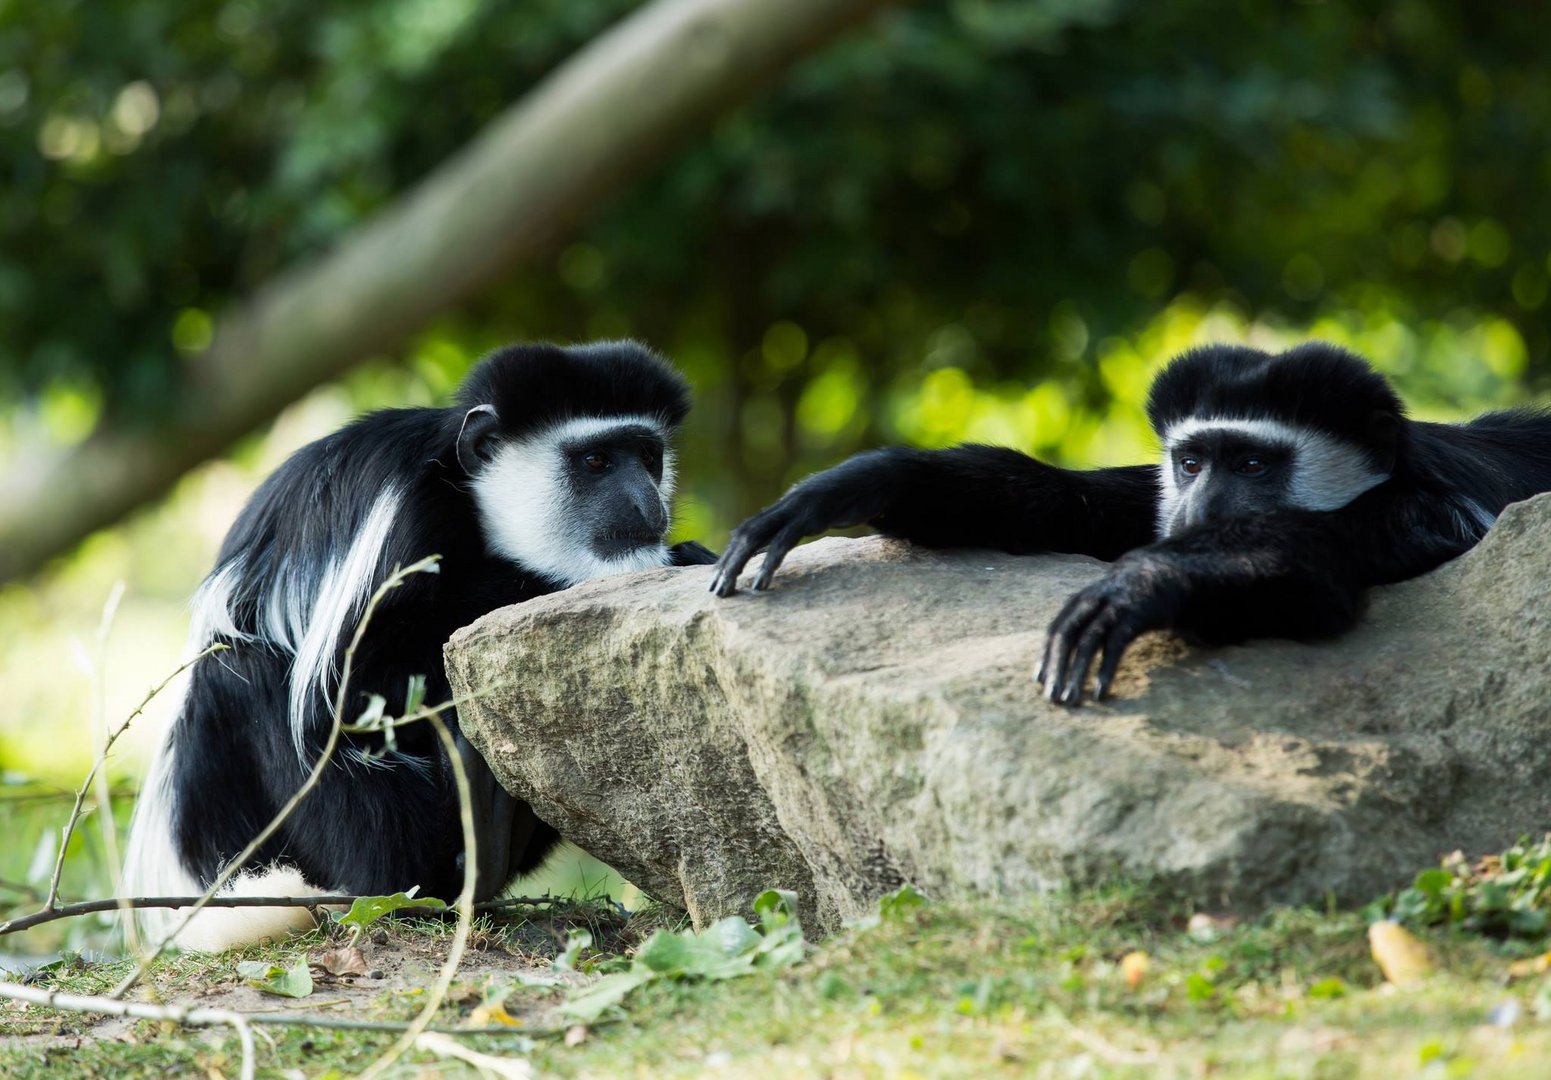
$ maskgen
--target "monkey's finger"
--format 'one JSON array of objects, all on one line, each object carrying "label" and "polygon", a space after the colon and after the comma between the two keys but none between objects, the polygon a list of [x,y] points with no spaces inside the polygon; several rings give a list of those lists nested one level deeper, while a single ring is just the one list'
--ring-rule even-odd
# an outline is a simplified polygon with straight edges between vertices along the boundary
[{"label": "monkey's finger", "polygon": [[1124,620],[1111,629],[1104,643],[1104,654],[1098,670],[1095,692],[1095,700],[1103,700],[1107,698],[1120,662],[1128,648],[1137,636],[1135,629]]},{"label": "monkey's finger", "polygon": [[1060,699],[1071,663],[1073,652],[1073,646],[1066,633],[1062,632],[1052,636],[1049,648],[1047,664],[1049,668],[1044,686],[1044,697],[1051,702],[1056,702]]},{"label": "monkey's finger", "polygon": [[712,592],[721,597],[727,597],[736,592],[737,579],[748,562],[763,544],[756,530],[749,527],[756,524],[754,519],[735,530],[724,553],[719,561],[717,573],[713,578],[710,588]]},{"label": "monkey's finger", "polygon": [[763,564],[753,580],[751,587],[756,591],[763,591],[768,589],[774,575],[786,556],[801,539],[803,534],[800,527],[788,525],[779,532],[771,542],[766,552]]},{"label": "monkey's finger", "polygon": [[1097,597],[1084,592],[1072,598],[1053,622],[1050,631],[1044,667],[1047,678],[1044,683],[1045,697],[1054,703],[1065,683],[1077,638],[1101,602]]},{"label": "monkey's finger", "polygon": [[1060,696],[1061,703],[1074,706],[1080,704],[1089,673],[1107,637],[1107,630],[1113,617],[1111,610],[1106,608],[1085,628],[1078,642],[1074,658],[1068,676],[1068,680]]},{"label": "monkey's finger", "polygon": [[1059,627],[1059,620],[1048,633],[1043,655],[1038,672],[1038,680],[1042,686],[1046,700],[1054,700],[1055,689],[1059,686],[1061,677],[1061,658],[1064,653],[1063,634]]},{"label": "monkey's finger", "polygon": [[740,557],[740,547],[735,543],[730,545],[718,564],[710,586],[710,591],[717,596],[725,598],[736,592],[736,580],[748,556]]}]

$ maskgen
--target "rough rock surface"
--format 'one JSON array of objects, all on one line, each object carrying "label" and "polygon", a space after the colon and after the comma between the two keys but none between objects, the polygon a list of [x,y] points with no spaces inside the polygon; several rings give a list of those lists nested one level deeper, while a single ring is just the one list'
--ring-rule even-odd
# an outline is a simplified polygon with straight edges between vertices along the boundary
[{"label": "rough rock surface", "polygon": [[1374,592],[1362,627],[1332,643],[1261,642],[1219,650],[1194,649],[1161,634],[1143,639],[1125,662],[1113,702],[1070,711],[1044,704],[1029,676],[1045,627],[1064,598],[1105,568],[1086,557],[1014,557],[978,551],[932,552],[877,538],[820,540],[795,551],[772,592],[718,600],[708,593],[708,566],[602,580],[494,613],[453,637],[446,654],[457,692],[490,691],[462,709],[464,728],[507,786],[574,842],[612,864],[653,897],[687,908],[698,924],[740,910],[769,885],[798,890],[814,927],[831,929],[904,880],[932,894],[1015,894],[1120,875],[1157,881],[1206,905],[1244,907],[1321,897],[1367,900],[1448,850],[1487,851],[1551,826],[1551,495],[1511,508],[1476,551],[1422,579]]}]

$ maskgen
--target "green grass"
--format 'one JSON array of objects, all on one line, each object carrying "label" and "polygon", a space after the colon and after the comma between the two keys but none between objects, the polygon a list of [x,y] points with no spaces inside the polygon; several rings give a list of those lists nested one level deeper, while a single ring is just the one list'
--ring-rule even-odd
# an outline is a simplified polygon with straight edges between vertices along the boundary
[{"label": "green grass", "polygon": [[[965,1076],[1310,1078],[1381,1077],[1544,1077],[1551,1058],[1551,1024],[1535,1015],[1544,977],[1505,986],[1507,965],[1526,950],[1447,928],[1424,933],[1439,973],[1414,991],[1386,987],[1369,955],[1363,920],[1357,915],[1285,909],[1202,942],[1185,930],[1183,915],[1134,892],[1014,904],[942,904],[896,913],[876,926],[831,937],[795,967],[717,983],[656,981],[630,996],[616,1021],[595,1026],[578,1046],[541,1034],[530,1055],[542,1076]],[[1,1075],[19,1079],[49,1076],[157,1077],[236,1072],[236,1041],[228,1035],[140,1022],[128,1032],[133,1041],[19,1038],[50,1027],[90,1030],[88,1021],[0,1006]],[[588,924],[604,958],[632,949],[663,916],[624,917],[578,904],[558,917],[485,925],[440,1023],[456,1025],[521,970],[541,970],[574,925]],[[355,1073],[391,1042],[392,1035],[267,1028],[259,1040],[260,1075]],[[416,971],[432,971],[448,936],[444,924],[399,923],[374,947],[378,956],[412,957],[407,983],[324,1014],[407,1019],[417,1007]],[[231,987],[237,959],[291,960],[322,943],[315,938],[216,958],[178,957],[162,965],[151,982],[157,996],[169,1001]],[[505,1007],[529,1029],[563,1030],[556,991],[525,987],[512,990]],[[61,973],[59,988],[100,992],[122,973],[122,965],[99,965]],[[1148,972],[1134,989],[1122,977],[1117,960],[1135,949],[1149,954]],[[308,1001],[264,1000],[268,1007],[309,1009],[338,996],[322,986]],[[467,1041],[486,1053],[510,1052],[512,1043],[480,1036]],[[1493,1024],[1509,1001],[1518,1005],[1516,1024]],[[475,1075],[443,1062],[438,1075]]]}]

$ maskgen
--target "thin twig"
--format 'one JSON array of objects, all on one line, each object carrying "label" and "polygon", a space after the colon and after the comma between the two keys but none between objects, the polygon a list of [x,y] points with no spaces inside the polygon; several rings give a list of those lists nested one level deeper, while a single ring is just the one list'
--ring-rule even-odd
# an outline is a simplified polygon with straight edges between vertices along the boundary
[{"label": "thin twig", "polygon": [[[16,933],[56,920],[123,908],[134,909],[178,909],[192,906],[202,901],[200,896],[178,897],[119,897],[87,901],[64,905],[0,923],[0,936]],[[218,897],[205,900],[205,906],[215,908],[256,907],[294,907],[352,903],[355,896],[320,895],[300,897]]]},{"label": "thin twig", "polygon": [[[307,1027],[331,1030],[403,1032],[410,1030],[412,1021],[343,1019],[291,1011],[233,1012],[203,1008],[197,1005],[163,1005],[123,1001],[104,996],[80,995],[0,981],[0,997],[73,1012],[167,1021],[195,1026],[230,1023],[226,1016],[238,1017],[250,1025]],[[508,1026],[461,1028],[432,1025],[423,1031],[464,1036],[520,1036],[535,1038],[563,1035],[569,1026],[520,1028]]]},{"label": "thin twig", "polygon": [[33,885],[22,882],[15,882],[0,878],[0,888],[10,891],[23,894],[35,902],[43,900],[43,894]]},{"label": "thin twig", "polygon": [[[112,806],[111,786],[105,769],[99,766],[105,763],[115,733],[108,731],[107,709],[108,645],[118,610],[126,590],[125,583],[121,580],[115,583],[104,606],[98,629],[92,679],[93,688],[92,727],[93,740],[101,746],[97,759],[99,765],[92,774],[98,824],[103,843],[104,859],[108,872],[111,895],[116,897],[120,891],[121,863],[117,829]],[[57,893],[49,896],[50,907],[58,903]],[[62,844],[60,854],[61,864],[66,852]]]},{"label": "thin twig", "polygon": [[427,1033],[417,1037],[417,1047],[438,1057],[449,1057],[471,1066],[482,1076],[494,1076],[504,1080],[530,1080],[537,1075],[532,1065],[526,1058],[500,1057],[476,1051],[444,1035]]},{"label": "thin twig", "polygon": [[[0,937],[58,920],[127,907],[131,909],[177,909],[190,907],[201,901],[201,896],[170,896],[166,897],[127,897],[92,900],[58,906],[51,911],[41,911],[0,923]],[[204,900],[204,907],[217,909],[282,907],[349,906],[362,896],[323,894],[311,896],[283,896],[271,897],[237,896],[212,897]],[[550,905],[567,901],[565,897],[515,897],[476,903],[473,908],[477,914],[502,912],[514,908]],[[397,916],[431,916],[439,913],[439,909],[410,906],[394,910]],[[0,886],[21,889],[30,887],[0,882]]]},{"label": "thin twig", "polygon": [[[54,790],[30,790],[12,794],[0,793],[0,806],[13,806],[39,802],[61,802],[70,800],[75,796],[71,790],[61,788]],[[133,797],[137,793],[135,787],[126,785],[114,788],[112,792],[115,798]]]},{"label": "thin twig", "polygon": [[439,716],[430,716],[429,720],[441,741],[449,761],[458,795],[465,856],[463,885],[456,905],[458,919],[447,957],[439,977],[424,1006],[405,1031],[388,1050],[359,1075],[359,1080],[375,1080],[394,1064],[424,1032],[444,1000],[461,964],[472,923],[478,859],[471,788],[458,749],[446,724]]},{"label": "thin twig", "polygon": [[248,1018],[237,1012],[193,1006],[167,1006],[144,1003],[119,1001],[104,997],[70,994],[11,983],[0,983],[0,997],[31,1003],[70,1012],[89,1013],[168,1021],[191,1026],[227,1025],[236,1029],[242,1048],[241,1078],[251,1080],[254,1075],[254,1043]]},{"label": "thin twig", "polygon": [[342,725],[342,731],[351,734],[375,734],[384,732],[390,726],[395,729],[417,721],[430,719],[457,707],[487,695],[505,686],[504,680],[499,680],[463,695],[457,695],[440,704],[433,706],[424,706],[401,717],[390,718],[391,722],[382,720]]},{"label": "thin twig", "polygon": [[[75,662],[87,678],[89,686],[89,721],[92,744],[106,743],[106,728],[104,691],[105,685],[104,674],[106,647],[112,624],[125,590],[124,581],[115,581],[104,602],[95,636],[95,649],[89,654],[78,638],[71,641]],[[51,908],[56,904],[62,868],[68,846],[76,825],[85,812],[83,808],[84,791],[76,797],[71,816],[62,834],[44,908]],[[97,774],[96,761],[84,787],[89,786]],[[111,853],[104,852],[106,857],[111,858]]]},{"label": "thin twig", "polygon": [[474,904],[474,912],[482,914],[493,914],[521,907],[548,906],[573,902],[573,898],[568,896],[559,896],[548,895],[540,897],[531,897],[523,896],[494,899]]},{"label": "thin twig", "polygon": [[312,769],[296,792],[283,804],[271,820],[246,847],[227,863],[206,890],[204,895],[137,965],[135,969],[111,992],[111,997],[120,998],[146,974],[150,966],[183,931],[198,913],[247,863],[250,858],[275,834],[303,800],[316,788],[332,759],[341,737],[342,719],[355,655],[374,612],[385,596],[412,574],[435,571],[440,555],[431,555],[407,567],[396,569],[374,592],[368,602],[344,655],[328,737]]},{"label": "thin twig", "polygon": [[183,664],[148,692],[139,705],[119,727],[108,735],[90,770],[75,794],[73,806],[62,835],[43,912],[58,910],[58,888],[67,849],[75,828],[81,816],[85,798],[114,743],[144,711],[151,701],[182,673],[209,655],[230,648],[225,644],[217,642]]}]

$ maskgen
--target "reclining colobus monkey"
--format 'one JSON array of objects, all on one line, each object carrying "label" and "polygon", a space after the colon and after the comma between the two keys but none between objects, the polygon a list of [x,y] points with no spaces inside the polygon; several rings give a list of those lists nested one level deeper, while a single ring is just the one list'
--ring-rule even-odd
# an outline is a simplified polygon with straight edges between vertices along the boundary
[{"label": "reclining colobus monkey", "polygon": [[1066,552],[1116,561],[1105,577],[1073,596],[1053,621],[1036,676],[1051,701],[1078,705],[1096,661],[1095,697],[1106,696],[1123,652],[1145,630],[1172,628],[1212,644],[1261,637],[1311,638],[1339,633],[1355,622],[1363,589],[1416,576],[1466,551],[1479,541],[1506,505],[1551,489],[1551,413],[1533,410],[1492,413],[1460,426],[1409,421],[1389,384],[1362,360],[1334,346],[1313,342],[1274,356],[1251,348],[1216,346],[1189,351],[1169,364],[1152,386],[1147,412],[1163,448],[1163,464],[1082,471],[1061,470],[1008,449],[973,445],[934,452],[899,448],[867,452],[807,479],[734,531],[710,587],[721,597],[735,593],[737,577],[756,552],[769,548],[752,588],[766,589],[785,555],[803,536],[868,522],[884,533],[933,547],[978,546],[1014,553]]},{"label": "reclining colobus monkey", "polygon": [[[455,407],[378,411],[298,451],[264,482],[240,514],[194,601],[193,646],[225,641],[233,647],[195,666],[178,716],[155,758],[131,827],[125,874],[126,895],[197,894],[265,826],[310,770],[330,728],[342,654],[373,591],[396,568],[439,553],[439,573],[413,575],[377,608],[354,662],[346,720],[354,720],[370,693],[386,697],[389,715],[401,715],[411,675],[424,675],[427,704],[448,699],[441,648],[452,632],[497,608],[612,573],[714,561],[714,555],[694,542],[665,548],[674,478],[671,437],[689,409],[686,383],[666,363],[638,344],[619,342],[567,348],[545,345],[504,348],[483,360],[463,382]],[[237,880],[233,891],[247,895],[384,894],[419,886],[422,895],[452,899],[463,884],[462,837],[450,765],[433,730],[424,722],[401,728],[391,749],[377,737],[350,736],[317,788]],[[555,832],[502,790],[460,734],[457,741],[475,793],[478,895],[486,899],[543,858],[557,840]],[[220,948],[309,923],[298,908],[204,911],[181,937],[188,948]],[[164,916],[146,929],[170,929]]]}]

